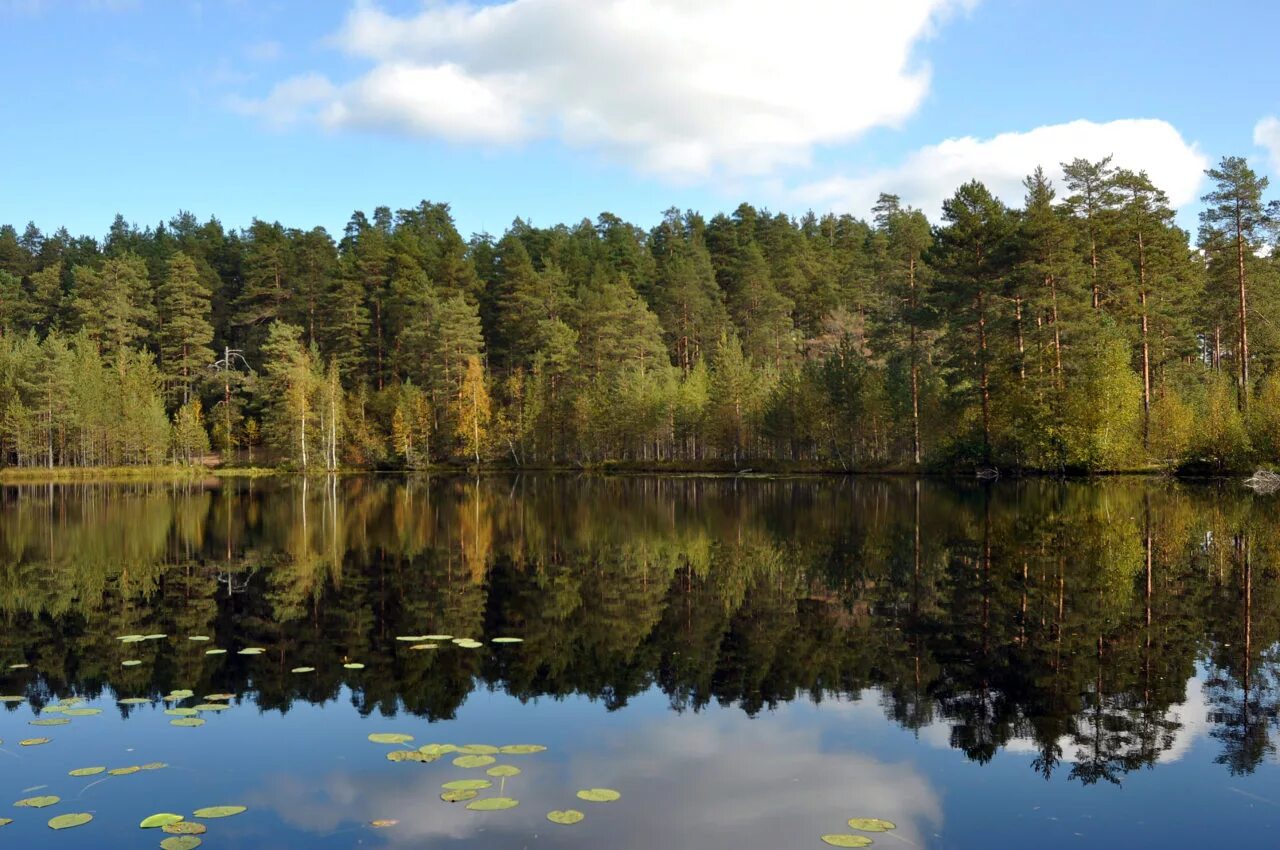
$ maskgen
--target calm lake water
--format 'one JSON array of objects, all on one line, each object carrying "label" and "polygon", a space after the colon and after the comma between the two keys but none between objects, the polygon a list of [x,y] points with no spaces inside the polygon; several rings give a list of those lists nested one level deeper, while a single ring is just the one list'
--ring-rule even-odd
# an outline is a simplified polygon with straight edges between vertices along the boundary
[{"label": "calm lake water", "polygon": [[[0,498],[0,695],[11,697],[0,716],[0,848],[156,848],[167,834],[138,827],[149,814],[246,805],[244,814],[205,822],[204,848],[573,848],[735,850],[823,847],[823,834],[851,834],[850,817],[887,818],[897,830],[867,835],[880,847],[954,848],[1263,846],[1280,824],[1280,775],[1274,741],[1280,733],[1280,500],[1252,497],[1235,484],[1186,486],[1164,481],[955,483],[863,479],[754,480],[551,476],[518,478],[233,482],[203,486],[67,486],[6,488]],[[386,757],[431,744],[546,747],[473,767]],[[484,813],[441,800],[442,784],[460,778],[492,781],[476,798],[517,798],[518,808]],[[165,764],[126,775],[69,776],[69,770]],[[93,822],[54,833],[49,818],[83,811]],[[550,824],[546,813],[570,808],[586,814],[578,825]],[[616,789],[617,802],[580,801],[578,790]],[[48,808],[11,807],[20,798],[59,796]],[[378,732],[414,736],[398,746],[370,742]],[[519,776],[488,777],[495,765],[517,766]],[[469,649],[434,634],[483,642]]]}]

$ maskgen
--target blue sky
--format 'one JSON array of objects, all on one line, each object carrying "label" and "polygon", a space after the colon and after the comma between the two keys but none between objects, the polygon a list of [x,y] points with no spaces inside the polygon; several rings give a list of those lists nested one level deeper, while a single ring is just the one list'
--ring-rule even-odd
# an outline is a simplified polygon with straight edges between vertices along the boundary
[{"label": "blue sky", "polygon": [[647,227],[669,206],[726,211],[742,200],[790,212],[838,210],[864,214],[877,191],[895,191],[930,212],[963,179],[979,177],[1016,204],[1020,179],[1037,161],[1051,168],[1064,158],[1114,153],[1122,165],[1148,169],[1178,205],[1183,226],[1194,226],[1200,170],[1226,153],[1247,155],[1259,170],[1276,176],[1280,155],[1280,66],[1272,60],[1280,4],[1262,0],[1079,2],[1039,0],[791,0],[519,0],[468,5],[450,0],[0,0],[0,69],[7,81],[0,146],[0,221],[101,235],[116,212],[150,225],[184,209],[242,227],[255,216],[339,231],[353,209],[409,206],[424,198],[449,202],[463,232],[501,232],[517,215],[544,225],[613,212]]}]

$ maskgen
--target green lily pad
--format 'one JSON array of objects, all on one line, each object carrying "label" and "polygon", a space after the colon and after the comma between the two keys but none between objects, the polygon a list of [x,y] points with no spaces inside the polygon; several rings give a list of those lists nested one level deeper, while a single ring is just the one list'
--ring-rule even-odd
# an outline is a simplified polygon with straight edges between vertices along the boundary
[{"label": "green lily pad", "polygon": [[170,725],[187,728],[193,728],[203,726],[206,722],[204,719],[196,717],[180,717],[170,721]]},{"label": "green lily pad", "polygon": [[516,776],[521,774],[520,768],[510,765],[497,765],[486,770],[486,774],[490,776],[506,778]]},{"label": "green lily pad", "polygon": [[13,819],[0,817],[0,827],[6,826],[12,823]]},{"label": "green lily pad", "polygon": [[523,638],[513,637],[498,637],[491,640],[491,643],[498,644],[515,644],[523,642]]},{"label": "green lily pad", "polygon": [[144,639],[150,641],[155,640],[159,640],[167,638],[167,634],[149,634],[151,635],[146,635]]},{"label": "green lily pad", "polygon": [[368,740],[372,743],[398,745],[408,743],[414,740],[413,736],[401,733],[373,733],[368,736]]},{"label": "green lily pad", "polygon": [[479,779],[466,779],[462,780],[454,780],[443,784],[442,788],[446,790],[468,790],[473,791],[484,790],[492,787],[493,783],[487,780]]},{"label": "green lily pad", "polygon": [[107,769],[104,767],[90,767],[71,770],[68,775],[74,777],[85,777],[98,775],[104,773]]},{"label": "green lily pad", "polygon": [[178,822],[166,825],[162,827],[162,832],[173,835],[200,835],[206,833],[207,828],[204,824],[196,822],[183,820]]},{"label": "green lily pad", "polygon": [[365,664],[357,662],[353,662],[351,663],[347,663],[343,665],[344,669],[351,670],[361,670],[365,669]]},{"label": "green lily pad", "polygon": [[478,744],[468,744],[458,748],[456,752],[466,755],[493,755],[498,753],[499,749],[495,746]]},{"label": "green lily pad", "polygon": [[423,640],[436,642],[453,640],[453,636],[444,634],[425,635]]},{"label": "green lily pad", "polygon": [[264,654],[266,650],[260,647],[249,647],[240,650],[237,654],[244,656],[255,656]]},{"label": "green lily pad", "polygon": [[58,700],[56,704],[63,707],[72,707],[83,704],[88,701],[85,697],[74,696],[72,697],[66,697]]},{"label": "green lily pad", "polygon": [[855,830],[866,832],[885,832],[897,828],[893,822],[877,818],[853,818],[848,821],[849,827]]},{"label": "green lily pad", "polygon": [[573,825],[582,821],[585,817],[583,812],[576,810],[553,810],[547,814],[547,820],[560,825]]},{"label": "green lily pad", "polygon": [[468,640],[466,641],[459,641],[455,642],[455,645],[460,648],[467,649],[475,649],[480,648],[484,645],[480,642],[472,640]]},{"label": "green lily pad", "polygon": [[390,761],[399,763],[411,761],[416,762],[425,762],[434,760],[415,750],[392,750],[386,754],[386,758]]},{"label": "green lily pad", "polygon": [[314,673],[316,668],[307,666],[297,667],[292,669],[291,672],[295,674]]},{"label": "green lily pad", "polygon": [[397,641],[413,643],[420,643],[428,640],[427,636],[396,636]]},{"label": "green lily pad", "polygon": [[206,650],[205,655],[210,656],[219,655],[223,655],[227,654],[227,650],[220,648],[214,648]]},{"label": "green lily pad", "polygon": [[506,810],[514,808],[519,805],[518,801],[512,798],[502,797],[488,797],[475,800],[467,804],[466,809],[474,811],[481,811],[485,812]]},{"label": "green lily pad", "polygon": [[208,807],[196,810],[193,814],[195,817],[203,819],[215,819],[235,816],[247,811],[247,807],[233,805],[227,806]]},{"label": "green lily pad", "polygon": [[152,771],[167,768],[169,764],[161,762],[154,762],[142,765],[139,769],[145,771]]},{"label": "green lily pad", "polygon": [[620,793],[616,790],[601,788],[593,788],[578,791],[576,796],[580,799],[591,802],[612,802],[620,799]]},{"label": "green lily pad", "polygon": [[40,727],[48,727],[68,725],[71,721],[65,718],[46,718],[28,721],[28,725]]},{"label": "green lily pad", "polygon": [[129,635],[118,636],[116,639],[121,642],[126,643],[133,643],[145,640],[145,636],[138,634],[131,634]]},{"label": "green lily pad", "polygon": [[438,649],[438,645],[433,643],[426,643],[424,644],[417,644],[410,647],[410,650],[415,651],[433,650]]},{"label": "green lily pad", "polygon": [[192,710],[196,711],[211,712],[215,712],[227,710],[231,708],[230,705],[223,703],[203,703],[195,706]]},{"label": "green lily pad", "polygon": [[426,744],[417,750],[425,755],[437,757],[438,758],[447,754],[458,752],[458,747],[451,744]]},{"label": "green lily pad", "polygon": [[869,846],[873,843],[871,839],[865,836],[849,834],[828,834],[821,837],[822,841],[831,846],[845,848],[857,848]]},{"label": "green lily pad", "polygon": [[443,792],[440,797],[443,801],[452,803],[465,801],[475,799],[478,795],[478,791],[472,790],[452,790]]},{"label": "green lily pad", "polygon": [[164,850],[193,850],[203,844],[202,839],[194,835],[186,834],[166,838],[160,842],[160,847]]},{"label": "green lily pad", "polygon": [[38,737],[36,738],[26,739],[19,741],[19,745],[23,747],[27,747],[43,745],[49,743],[53,739],[46,737]]},{"label": "green lily pad", "polygon": [[131,775],[140,771],[142,769],[137,766],[130,766],[126,767],[108,770],[108,775],[113,776],[120,776]]},{"label": "green lily pad", "polygon": [[174,689],[165,698],[166,700],[171,699],[179,700],[189,698],[194,696],[194,691],[187,689]]},{"label": "green lily pad", "polygon": [[496,760],[494,757],[486,755],[464,755],[454,759],[452,763],[456,766],[463,768],[475,768],[484,767],[493,764]]},{"label": "green lily pad", "polygon": [[149,704],[151,700],[144,698],[133,697],[131,698],[124,698],[117,701],[119,705],[136,705]]},{"label": "green lily pad", "polygon": [[544,752],[547,748],[541,745],[519,744],[503,746],[499,748],[499,753],[509,755],[532,754]]},{"label": "green lily pad", "polygon": [[50,795],[48,796],[40,796],[23,799],[12,804],[16,807],[25,808],[42,808],[54,805],[61,801],[60,797]]},{"label": "green lily pad", "polygon": [[102,709],[98,708],[70,708],[61,712],[68,717],[83,717],[96,716],[102,714]]},{"label": "green lily pad", "polygon": [[24,702],[26,698],[24,696],[16,695],[4,695],[0,697],[0,703],[12,704]]},{"label": "green lily pad", "polygon": [[49,828],[59,830],[78,827],[87,824],[93,820],[93,815],[86,813],[74,813],[72,814],[66,814],[55,817],[48,821]]},{"label": "green lily pad", "polygon": [[159,813],[148,817],[140,822],[140,828],[146,829],[159,828],[182,821],[185,818],[181,815],[170,813]]},{"label": "green lily pad", "polygon": [[228,701],[233,699],[236,695],[229,693],[216,693],[205,695],[204,699],[211,702],[216,701]]},{"label": "green lily pad", "polygon": [[189,717],[194,716],[198,713],[196,709],[192,708],[187,708],[180,707],[167,709],[163,712],[167,715],[182,717]]},{"label": "green lily pad", "polygon": [[139,660],[135,659],[130,659],[122,662],[122,667],[135,667],[140,665],[143,663]]},{"label": "green lily pad", "polygon": [[14,664],[10,664],[8,669],[13,670],[19,670],[28,669],[31,665],[24,663],[18,663]]},{"label": "green lily pad", "polygon": [[194,642],[206,642],[210,640],[210,637],[205,635],[192,635],[188,636],[188,640]]}]

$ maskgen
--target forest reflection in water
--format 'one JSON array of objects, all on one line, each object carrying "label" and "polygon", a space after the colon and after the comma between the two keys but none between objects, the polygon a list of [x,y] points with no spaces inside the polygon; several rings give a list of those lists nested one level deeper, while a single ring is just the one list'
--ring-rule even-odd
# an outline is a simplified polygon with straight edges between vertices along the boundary
[{"label": "forest reflection in water", "polygon": [[[6,488],[0,506],[0,664],[7,693],[25,693],[35,707],[66,695],[161,694],[180,687],[253,694],[259,708],[280,710],[337,699],[347,685],[360,713],[451,719],[475,689],[496,689],[519,699],[582,694],[615,709],[656,688],[675,711],[695,711],[714,702],[753,715],[788,701],[875,698],[885,718],[909,730],[946,728],[949,746],[982,763],[1004,748],[1026,753],[1029,768],[1047,777],[1062,771],[1081,783],[1114,782],[1169,755],[1190,723],[1207,727],[1221,772],[1248,774],[1273,753],[1280,698],[1276,649],[1280,636],[1280,510],[1230,483],[1192,485],[1163,480],[968,482],[898,479],[601,478],[560,475],[437,479],[361,478],[211,483],[205,486],[93,485]],[[435,633],[479,637],[520,636],[518,652],[414,652],[396,636]],[[219,647],[262,646],[265,655],[210,658],[163,641],[124,645],[115,637],[128,634],[208,635]],[[299,664],[317,668],[305,680],[288,672]]]}]

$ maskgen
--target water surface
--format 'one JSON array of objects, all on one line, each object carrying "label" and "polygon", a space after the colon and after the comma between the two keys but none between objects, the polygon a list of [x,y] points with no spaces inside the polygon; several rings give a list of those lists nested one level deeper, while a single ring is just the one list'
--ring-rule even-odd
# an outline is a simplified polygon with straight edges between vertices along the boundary
[{"label": "water surface", "polygon": [[[24,697],[0,712],[0,818],[0,847],[149,848],[167,836],[137,826],[147,815],[227,804],[248,806],[246,814],[209,823],[204,848],[220,848],[818,848],[851,817],[885,817],[899,828],[872,836],[877,847],[978,848],[1261,845],[1280,822],[1280,776],[1273,739],[1280,716],[1280,502],[1250,496],[1231,484],[1187,486],[1165,481],[948,483],[866,479],[532,478],[230,482],[193,485],[7,487],[0,498],[0,695]],[[546,746],[539,754],[496,756],[523,771],[500,788],[520,806],[486,814],[440,800],[442,782],[486,774],[441,760],[393,763],[369,734],[411,734],[410,748],[432,743]],[[165,708],[197,706],[214,693],[234,694],[229,711],[199,713],[200,728],[173,727]],[[415,650],[398,636],[475,637],[483,647]],[[75,768],[156,763],[168,766],[124,776],[68,777]],[[45,822],[66,812],[91,812],[91,824],[54,833]],[[599,786],[621,792],[617,803],[581,802],[575,792]],[[573,807],[587,816],[574,827],[548,823],[546,812]],[[65,717],[55,704],[79,698],[101,715]],[[12,808],[9,803],[39,794],[62,798],[47,809]],[[174,689],[193,690],[192,700],[162,702]],[[166,636],[122,644],[120,635]]]}]

